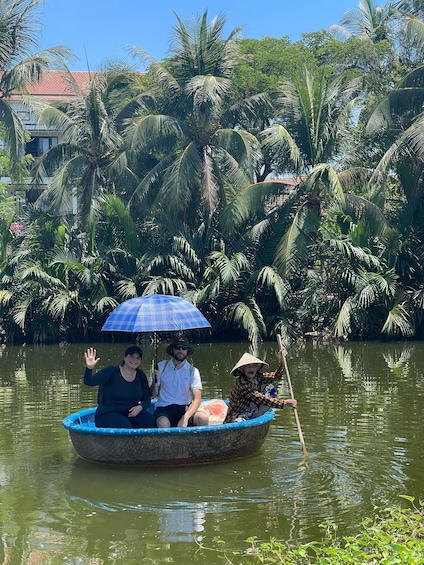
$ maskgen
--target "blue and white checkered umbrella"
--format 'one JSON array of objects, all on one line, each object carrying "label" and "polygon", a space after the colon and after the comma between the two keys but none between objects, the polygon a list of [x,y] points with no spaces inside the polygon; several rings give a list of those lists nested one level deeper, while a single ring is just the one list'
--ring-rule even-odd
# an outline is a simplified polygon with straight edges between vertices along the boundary
[{"label": "blue and white checkered umbrella", "polygon": [[212,327],[196,306],[182,297],[158,294],[153,294],[130,299],[117,306],[111,313],[102,327],[102,331],[139,332],[149,332],[172,331],[178,332],[189,329],[207,328]]}]

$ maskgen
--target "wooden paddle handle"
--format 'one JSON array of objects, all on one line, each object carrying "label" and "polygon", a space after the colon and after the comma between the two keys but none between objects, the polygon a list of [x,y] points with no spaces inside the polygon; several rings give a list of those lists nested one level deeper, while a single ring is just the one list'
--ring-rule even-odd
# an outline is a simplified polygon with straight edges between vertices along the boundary
[{"label": "wooden paddle handle", "polygon": [[[296,406],[293,410],[299,437],[303,452],[303,455],[308,455],[308,454],[302,432],[299,418]],[[291,399],[294,399],[293,389],[286,359],[286,358],[283,354],[283,359],[286,376],[288,386]],[[283,347],[282,340],[280,334],[277,334],[277,342],[280,351]]]}]

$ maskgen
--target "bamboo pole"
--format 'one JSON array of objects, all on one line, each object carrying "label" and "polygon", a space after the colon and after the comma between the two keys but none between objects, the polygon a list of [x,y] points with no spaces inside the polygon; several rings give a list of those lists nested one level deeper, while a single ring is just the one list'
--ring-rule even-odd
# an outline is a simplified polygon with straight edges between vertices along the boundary
[{"label": "bamboo pole", "polygon": [[[308,455],[305,444],[298,414],[296,406],[293,409],[294,414],[300,442],[303,450],[303,455]],[[288,386],[291,400],[295,398],[294,397],[292,385],[286,358],[287,357],[283,356],[284,367]],[[283,347],[281,336],[280,334],[277,334],[277,341],[280,351]]]}]

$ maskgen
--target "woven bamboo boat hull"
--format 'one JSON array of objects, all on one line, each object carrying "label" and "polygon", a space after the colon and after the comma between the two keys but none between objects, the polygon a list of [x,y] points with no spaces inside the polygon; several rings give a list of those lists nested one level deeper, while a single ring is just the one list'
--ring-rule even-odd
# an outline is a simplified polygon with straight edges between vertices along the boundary
[{"label": "woven bamboo boat hull", "polygon": [[94,424],[95,408],[89,408],[70,415],[63,420],[63,425],[68,431],[73,445],[78,455],[85,460],[105,464],[151,466],[176,466],[206,464],[246,457],[258,451],[264,443],[271,421],[275,415],[271,409],[256,419],[236,423],[197,427],[160,429],[132,429],[96,428]]}]

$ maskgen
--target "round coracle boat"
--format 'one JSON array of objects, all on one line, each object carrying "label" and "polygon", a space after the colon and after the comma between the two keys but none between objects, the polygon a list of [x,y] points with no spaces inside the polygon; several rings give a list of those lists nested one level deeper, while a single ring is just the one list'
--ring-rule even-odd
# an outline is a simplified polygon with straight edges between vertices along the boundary
[{"label": "round coracle boat", "polygon": [[[95,408],[89,408],[69,415],[63,421],[64,427],[68,430],[73,446],[80,457],[91,462],[120,465],[134,465],[151,467],[192,465],[213,463],[246,457],[255,453],[261,448],[268,432],[271,420],[275,417],[274,410],[269,410],[259,417],[245,421],[227,424],[217,423],[207,426],[140,429],[97,428],[94,423]],[[149,410],[154,410],[154,401]]]}]

